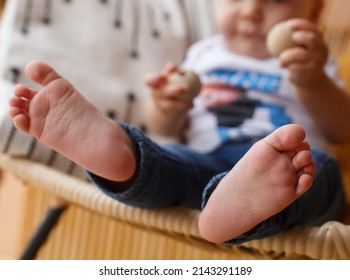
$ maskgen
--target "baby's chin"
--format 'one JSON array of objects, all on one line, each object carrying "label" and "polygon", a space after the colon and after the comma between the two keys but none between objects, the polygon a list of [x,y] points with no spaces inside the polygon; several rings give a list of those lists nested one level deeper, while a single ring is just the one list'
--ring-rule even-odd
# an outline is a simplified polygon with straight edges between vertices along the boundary
[{"label": "baby's chin", "polygon": [[236,49],[238,50],[233,49],[232,51],[237,54],[240,55],[257,59],[262,60],[268,59],[271,58],[271,54],[268,52],[267,51],[265,52],[254,49],[255,50],[246,49],[242,48],[244,49]]},{"label": "baby's chin", "polygon": [[229,50],[236,54],[261,60],[267,59],[271,58],[271,55],[264,44],[262,47],[261,44],[238,44],[240,45],[234,44],[228,44],[228,46]]}]

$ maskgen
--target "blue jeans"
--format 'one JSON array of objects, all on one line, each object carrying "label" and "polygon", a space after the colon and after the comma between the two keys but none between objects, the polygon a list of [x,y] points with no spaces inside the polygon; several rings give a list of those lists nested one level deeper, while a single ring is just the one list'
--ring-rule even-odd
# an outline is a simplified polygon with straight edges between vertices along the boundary
[{"label": "blue jeans", "polygon": [[[197,152],[180,145],[169,145],[161,146],[148,139],[143,133],[128,125],[120,123],[139,147],[140,156],[138,171],[130,186],[127,190],[120,192],[115,190],[126,183],[113,182],[89,173],[90,179],[105,193],[123,203],[137,207],[150,208],[159,208],[173,206],[180,206],[198,209],[204,207],[210,195],[215,189],[219,182],[250,148],[256,141],[248,141],[236,143],[227,143],[212,152],[205,154]],[[316,226],[330,220],[339,219],[344,205],[344,196],[342,180],[339,170],[335,162],[326,154],[320,150],[312,149],[313,159],[319,168],[314,180],[313,187],[305,194],[281,212],[267,219],[253,229],[234,239],[226,242],[227,245],[239,244],[254,239],[262,238],[273,235],[284,229],[295,225],[306,226]]]}]

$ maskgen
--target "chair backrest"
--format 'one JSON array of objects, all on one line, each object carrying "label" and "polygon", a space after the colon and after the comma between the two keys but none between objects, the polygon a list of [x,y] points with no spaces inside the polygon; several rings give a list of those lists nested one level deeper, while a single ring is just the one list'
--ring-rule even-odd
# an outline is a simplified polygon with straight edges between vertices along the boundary
[{"label": "chair backrest", "polygon": [[69,79],[91,102],[112,119],[129,123],[147,132],[147,127],[144,121],[144,104],[150,92],[143,81],[144,74],[161,70],[167,62],[181,63],[191,42],[196,39],[211,34],[213,30],[209,20],[204,24],[199,19],[209,19],[210,5],[213,0],[192,0],[122,1],[118,0],[102,1],[95,0],[53,1],[31,0],[7,0],[0,27],[0,152],[26,158],[47,164],[64,172],[78,177],[87,178],[80,168],[28,136],[16,130],[8,115],[8,99],[16,83],[21,83],[36,87],[23,73],[26,63],[31,60],[41,60],[50,64],[63,76]]}]

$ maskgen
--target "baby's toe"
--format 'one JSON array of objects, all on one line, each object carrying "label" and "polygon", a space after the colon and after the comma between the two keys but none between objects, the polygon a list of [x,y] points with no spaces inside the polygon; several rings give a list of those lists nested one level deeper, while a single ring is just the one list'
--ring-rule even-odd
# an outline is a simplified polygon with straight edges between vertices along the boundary
[{"label": "baby's toe", "polygon": [[307,174],[302,174],[299,178],[296,188],[296,194],[298,197],[302,195],[309,190],[312,185],[313,181],[313,177],[311,175]]},{"label": "baby's toe", "polygon": [[24,110],[28,110],[29,106],[29,105],[28,101],[17,97],[12,97],[9,101],[10,106],[13,107],[17,107],[19,109]]},{"label": "baby's toe", "polygon": [[305,166],[309,165],[312,161],[312,156],[311,152],[307,150],[304,150],[296,154],[292,160],[292,164],[296,171],[304,168]]},{"label": "baby's toe", "polygon": [[30,100],[32,99],[37,92],[37,90],[33,89],[30,88],[23,85],[16,85],[14,89],[14,95],[18,97],[23,98]]},{"label": "baby's toe", "polygon": [[28,133],[29,129],[29,120],[27,115],[22,113],[17,113],[19,114],[14,115],[13,120],[13,122],[16,128],[24,132]]},{"label": "baby's toe", "polygon": [[57,79],[61,78],[53,68],[46,64],[38,61],[34,61],[29,63],[26,67],[25,71],[28,77],[35,82],[40,84],[44,86]]}]

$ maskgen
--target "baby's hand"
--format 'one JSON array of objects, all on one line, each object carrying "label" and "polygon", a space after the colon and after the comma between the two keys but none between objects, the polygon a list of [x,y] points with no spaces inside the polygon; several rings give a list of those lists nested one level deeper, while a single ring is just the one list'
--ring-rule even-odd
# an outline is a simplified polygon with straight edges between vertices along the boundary
[{"label": "baby's hand", "polygon": [[322,35],[315,25],[308,21],[303,19],[295,19],[287,21],[287,23],[292,30],[292,40],[297,44],[296,47],[288,48],[279,55],[279,59],[282,67],[288,68],[289,72],[289,79],[298,87],[305,87],[312,86],[324,77],[324,66],[327,60],[328,54],[328,49],[323,40]]},{"label": "baby's hand", "polygon": [[[177,65],[173,64],[168,64],[165,68],[162,73],[158,74],[152,74],[146,77],[146,83],[152,90],[152,96],[154,100],[156,105],[163,111],[168,112],[176,112],[185,111],[189,109],[193,106],[193,99],[195,95],[193,92],[193,87],[188,80],[187,81],[188,76],[185,77],[185,72],[179,70]],[[183,75],[184,79],[181,79]],[[196,76],[191,78],[196,78]],[[199,87],[198,90],[199,93]]]}]

